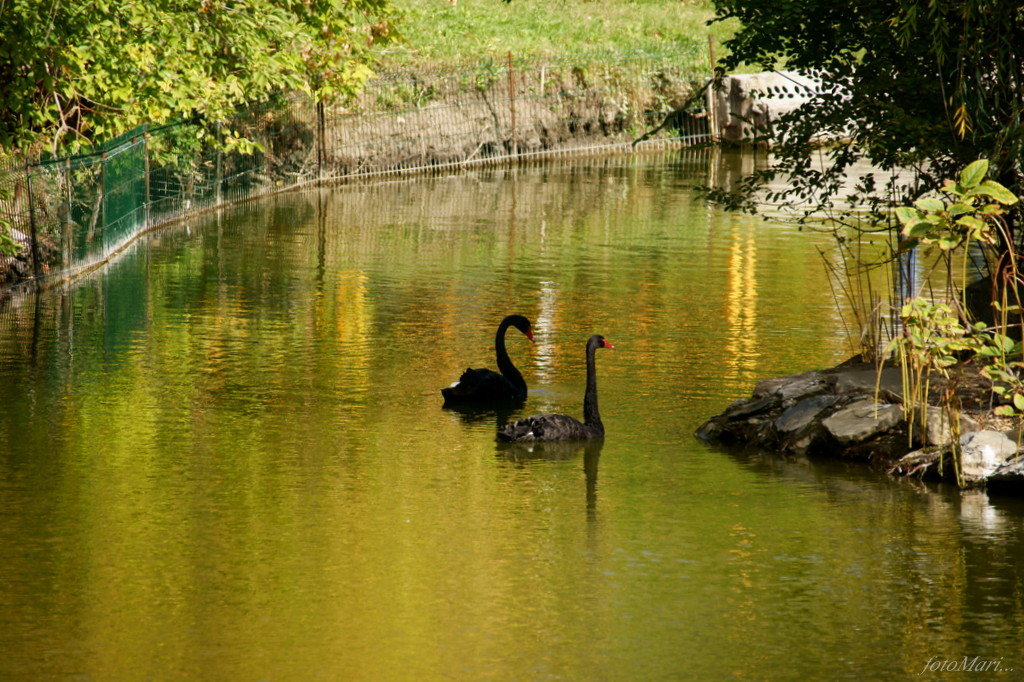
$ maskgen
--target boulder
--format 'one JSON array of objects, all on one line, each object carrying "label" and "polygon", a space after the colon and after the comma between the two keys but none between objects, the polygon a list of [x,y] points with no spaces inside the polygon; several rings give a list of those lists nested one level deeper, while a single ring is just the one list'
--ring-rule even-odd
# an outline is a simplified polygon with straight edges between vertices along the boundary
[{"label": "boulder", "polygon": [[[1006,463],[1018,450],[1017,443],[1000,432],[987,430],[963,434],[960,439],[960,461],[965,483],[979,484],[987,481],[991,485],[994,478],[1010,484],[1024,484],[1024,458]],[[950,443],[929,446],[907,454],[888,470],[890,474],[922,477],[929,475],[951,481],[956,480]]]},{"label": "boulder", "polygon": [[[952,435],[948,415],[944,409],[930,405],[927,409],[927,426],[925,436],[926,445],[943,446],[952,442]],[[961,435],[972,433],[979,430],[980,426],[975,420],[964,414],[959,414],[959,431]]]},{"label": "boulder", "polygon": [[964,477],[967,481],[978,482],[987,479],[999,469],[1018,452],[1018,444],[1000,432],[988,430],[983,430],[963,435],[960,440],[961,454],[961,466]]},{"label": "boulder", "polygon": [[849,445],[867,440],[899,425],[903,420],[902,408],[896,404],[876,403],[872,400],[866,399],[852,404],[838,411],[823,421],[823,424],[832,437],[842,445]]},{"label": "boulder", "polygon": [[694,435],[699,439],[706,442],[723,442],[724,427],[722,421],[716,417],[710,419],[705,422],[696,430]]}]

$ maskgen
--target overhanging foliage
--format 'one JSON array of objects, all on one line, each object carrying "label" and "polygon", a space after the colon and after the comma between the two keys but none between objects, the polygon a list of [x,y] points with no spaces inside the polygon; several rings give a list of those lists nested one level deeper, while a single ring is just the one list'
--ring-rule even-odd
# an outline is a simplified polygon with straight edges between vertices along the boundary
[{"label": "overhanging foliage", "polygon": [[210,120],[224,120],[238,105],[256,103],[274,92],[304,90],[325,97],[352,91],[369,75],[367,51],[390,36],[390,0],[197,0],[151,0],[147,2],[121,2],[114,0],[72,3],[49,0],[3,0],[0,9],[0,139],[0,149],[10,152],[45,145],[52,151],[72,151],[97,141],[111,138],[142,123],[157,124],[198,114]]},{"label": "overhanging foliage", "polygon": [[[774,124],[772,167],[748,177],[737,194],[717,196],[750,209],[752,197],[773,179],[788,178],[788,186],[773,195],[772,200],[807,204],[809,212],[831,203],[853,163],[865,160],[883,170],[913,169],[916,177],[914,185],[889,187],[873,178],[862,179],[859,199],[879,211],[894,203],[906,203],[941,187],[942,181],[975,159],[986,158],[991,161],[991,176],[1019,195],[1022,190],[1022,148],[1024,137],[1024,5],[1009,0],[716,0],[717,20],[738,19],[743,26],[726,44],[731,53],[720,62],[721,71],[731,70],[744,63],[767,69],[796,69],[818,78],[822,85],[822,94]],[[843,140],[822,146],[822,139]]]}]

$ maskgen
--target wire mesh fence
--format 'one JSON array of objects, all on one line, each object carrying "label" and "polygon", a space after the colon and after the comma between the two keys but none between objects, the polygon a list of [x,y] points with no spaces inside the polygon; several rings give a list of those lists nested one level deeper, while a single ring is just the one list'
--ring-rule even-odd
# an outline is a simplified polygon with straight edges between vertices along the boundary
[{"label": "wire mesh fence", "polygon": [[[241,113],[228,124],[211,125],[197,120],[134,130],[88,154],[0,166],[0,217],[11,226],[10,238],[19,255],[0,258],[0,283],[33,278],[40,281],[73,275],[103,262],[146,230],[210,208],[316,182],[525,159],[539,156],[633,147],[633,141],[656,128],[642,146],[704,142],[710,137],[702,102],[689,101],[708,77],[693,67],[701,55],[677,50],[661,54],[601,55],[571,60],[492,59],[454,68],[394,71],[378,74],[355,100],[329,105],[298,97],[283,97]],[[240,136],[257,143],[249,154],[223,142]]]}]

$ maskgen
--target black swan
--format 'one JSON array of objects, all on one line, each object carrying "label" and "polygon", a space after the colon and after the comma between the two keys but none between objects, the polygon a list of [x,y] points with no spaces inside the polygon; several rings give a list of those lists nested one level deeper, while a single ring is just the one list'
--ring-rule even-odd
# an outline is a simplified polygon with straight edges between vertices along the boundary
[{"label": "black swan", "polygon": [[495,338],[495,347],[497,364],[500,374],[488,369],[468,369],[460,376],[459,381],[441,390],[444,400],[444,407],[516,401],[523,402],[527,395],[527,385],[518,369],[514,366],[509,357],[505,345],[505,333],[509,326],[514,326],[526,336],[529,340],[533,341],[532,327],[528,319],[520,315],[509,315],[502,320],[498,327]]},{"label": "black swan", "polygon": [[598,409],[595,355],[597,348],[615,348],[601,336],[594,334],[587,342],[586,351],[587,376],[583,407],[584,419],[582,423],[567,415],[559,414],[541,414],[528,417],[503,426],[498,432],[498,439],[511,442],[580,440],[598,438],[604,436],[604,429]]}]

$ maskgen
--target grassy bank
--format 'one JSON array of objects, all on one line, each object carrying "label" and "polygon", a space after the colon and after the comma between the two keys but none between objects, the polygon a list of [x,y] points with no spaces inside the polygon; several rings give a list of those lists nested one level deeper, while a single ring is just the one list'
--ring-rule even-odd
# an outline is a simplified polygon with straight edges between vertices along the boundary
[{"label": "grassy bank", "polygon": [[708,27],[705,22],[714,14],[709,0],[606,0],[587,2],[576,0],[457,0],[455,5],[446,0],[394,0],[401,15],[397,27],[403,39],[386,51],[385,60],[390,65],[465,63],[511,53],[518,58],[556,56],[569,59],[595,52],[671,51],[701,46],[702,66],[707,67],[706,46],[709,33],[715,42],[716,55],[721,55],[720,41],[730,33],[730,27],[718,24]]}]

